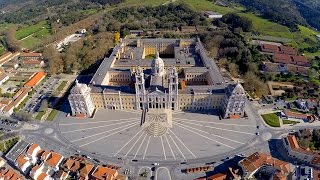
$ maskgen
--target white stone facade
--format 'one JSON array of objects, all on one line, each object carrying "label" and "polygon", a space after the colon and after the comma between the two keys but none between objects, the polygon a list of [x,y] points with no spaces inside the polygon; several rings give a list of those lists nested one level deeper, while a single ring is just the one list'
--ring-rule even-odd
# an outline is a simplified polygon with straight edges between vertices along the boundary
[{"label": "white stone facade", "polygon": [[76,79],[76,83],[75,85],[72,89],[68,98],[69,100],[70,105],[72,114],[72,116],[83,115],[88,116],[86,117],[91,117],[95,109],[92,101],[90,91],[91,93],[91,88],[89,87],[85,84],[80,84]]},{"label": "white stone facade", "polygon": [[239,118],[244,116],[244,111],[246,100],[246,96],[245,91],[240,83],[235,84],[229,85],[228,85],[226,89],[225,96],[223,104],[223,108],[224,118],[233,118],[237,117]]}]

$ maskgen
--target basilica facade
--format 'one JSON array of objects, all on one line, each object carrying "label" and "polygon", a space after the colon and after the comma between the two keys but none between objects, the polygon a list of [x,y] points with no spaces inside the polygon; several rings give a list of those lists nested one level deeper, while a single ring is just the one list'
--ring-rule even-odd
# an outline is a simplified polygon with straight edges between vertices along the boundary
[{"label": "basilica facade", "polygon": [[[225,82],[214,60],[208,57],[200,39],[124,39],[114,49],[111,55],[103,60],[89,84],[83,84],[77,83],[71,91],[69,98],[72,114],[74,116],[84,115],[90,117],[95,109],[103,108],[108,109],[147,110],[160,109],[174,111],[194,111],[211,110],[220,111],[223,118],[240,118],[245,115],[244,110],[246,99],[245,92],[240,83],[229,83]],[[86,89],[80,91],[79,88]]]}]

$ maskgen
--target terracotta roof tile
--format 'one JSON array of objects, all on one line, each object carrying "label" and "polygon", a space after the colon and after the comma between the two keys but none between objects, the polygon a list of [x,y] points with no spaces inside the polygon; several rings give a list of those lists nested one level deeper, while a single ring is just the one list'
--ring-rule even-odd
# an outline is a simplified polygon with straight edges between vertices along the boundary
[{"label": "terracotta roof tile", "polygon": [[45,160],[45,164],[52,167],[56,167],[63,157],[59,154],[55,152],[51,152],[48,156],[49,157]]},{"label": "terracotta roof tile", "polygon": [[17,163],[19,168],[21,169],[24,164],[28,161],[24,155],[22,154],[20,154],[17,159],[16,162]]},{"label": "terracotta roof tile", "polygon": [[118,173],[115,169],[107,168],[108,167],[97,166],[97,167],[93,173],[92,176],[97,179],[102,180],[110,180],[115,178],[118,174]]},{"label": "terracotta roof tile", "polygon": [[27,151],[27,153],[29,156],[33,156],[32,155],[35,149],[39,147],[39,145],[37,144],[33,144],[30,146],[29,147]]},{"label": "terracotta roof tile", "polygon": [[33,87],[37,85],[46,75],[47,74],[43,71],[39,71],[41,72],[37,72],[28,82],[26,82],[24,86],[27,87]]}]

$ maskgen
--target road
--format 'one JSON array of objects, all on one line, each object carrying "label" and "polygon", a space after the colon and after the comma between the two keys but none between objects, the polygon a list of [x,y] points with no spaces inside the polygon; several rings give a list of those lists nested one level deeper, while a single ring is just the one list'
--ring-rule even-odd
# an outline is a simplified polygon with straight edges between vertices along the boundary
[{"label": "road", "polygon": [[[285,135],[292,131],[296,131],[307,128],[311,129],[320,128],[320,122],[312,123],[313,124],[306,123],[279,128],[273,128],[266,125],[260,116],[257,108],[250,105],[246,106],[246,111],[250,116],[250,117],[255,119],[259,127],[257,131],[260,135],[256,136],[253,140],[241,147],[220,155],[201,158],[190,159],[186,160],[186,164],[189,166],[197,165],[212,162],[219,162],[227,157],[232,157],[238,154],[244,154],[248,155],[256,151],[260,151],[260,149],[269,149],[269,140],[274,139],[279,139]],[[26,129],[25,126],[20,126],[19,130],[14,130],[19,132],[28,142],[36,142],[40,144],[43,149],[49,149],[60,153],[66,157],[77,153],[78,147],[76,147],[63,137],[59,131],[59,121],[68,115],[64,112],[60,112],[54,122],[33,122],[31,123],[38,128],[34,129]],[[122,166],[141,167],[152,167],[154,162],[147,159],[141,160],[134,162],[129,159],[119,159],[111,155],[110,156],[102,155],[96,152],[81,151],[80,153],[89,156],[94,159],[99,159],[103,163],[107,163]],[[166,167],[171,174],[170,178],[175,179],[174,169],[181,166],[181,160],[169,160],[165,161],[159,161],[160,167]],[[139,175],[139,170],[135,171],[135,175]],[[68,108],[66,102],[63,107]],[[156,174],[152,175],[156,177]]]}]

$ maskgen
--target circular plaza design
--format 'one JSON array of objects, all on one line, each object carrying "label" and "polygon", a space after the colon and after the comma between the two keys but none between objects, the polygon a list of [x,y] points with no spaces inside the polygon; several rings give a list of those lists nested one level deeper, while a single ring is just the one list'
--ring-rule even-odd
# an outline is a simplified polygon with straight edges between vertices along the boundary
[{"label": "circular plaza design", "polygon": [[[76,118],[70,117],[60,120],[59,125],[59,129],[62,136],[69,142],[78,149],[110,157],[132,159],[166,161],[184,160],[202,158],[224,154],[245,146],[252,142],[256,135],[256,122],[254,118],[226,119],[220,120],[218,116],[206,113],[194,113],[178,111],[170,112],[170,120],[167,122],[164,114],[144,114],[140,111],[114,110],[98,110],[93,118]],[[148,118],[149,122],[143,122],[144,116]]]}]

